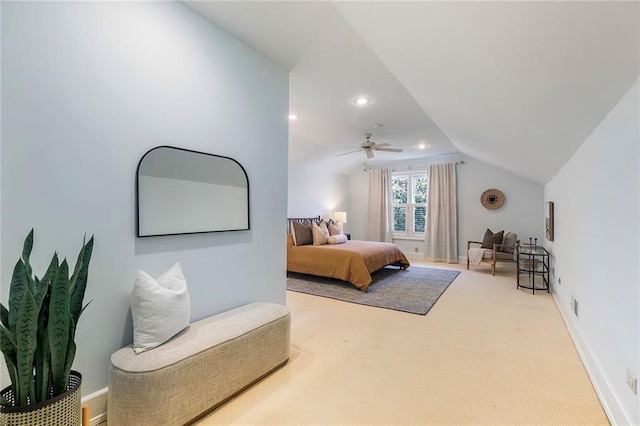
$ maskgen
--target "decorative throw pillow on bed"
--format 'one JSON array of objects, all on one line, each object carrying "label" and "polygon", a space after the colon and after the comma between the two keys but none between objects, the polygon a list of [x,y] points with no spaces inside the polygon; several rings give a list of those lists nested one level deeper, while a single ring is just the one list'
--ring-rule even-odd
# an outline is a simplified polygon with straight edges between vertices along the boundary
[{"label": "decorative throw pillow on bed", "polygon": [[328,228],[330,236],[340,235],[343,234],[342,229],[335,223],[329,223]]},{"label": "decorative throw pillow on bed", "polygon": [[301,222],[295,221],[291,221],[291,233],[293,237],[295,246],[299,246],[304,245],[309,245],[313,244],[313,239],[311,227],[311,223],[308,221]]},{"label": "decorative throw pillow on bed", "polygon": [[130,299],[133,320],[134,338],[133,348],[136,354],[159,346],[177,334],[189,325],[191,307],[186,282],[180,264],[176,264],[155,280],[143,271],[139,271]]},{"label": "decorative throw pillow on bed", "polygon": [[493,249],[493,244],[502,244],[503,238],[504,230],[494,233],[489,229],[487,229],[483,238],[481,248]]},{"label": "decorative throw pillow on bed", "polygon": [[338,235],[333,235],[328,238],[328,244],[334,245],[335,244],[341,244],[346,243],[348,239],[346,235],[344,234],[336,234]]},{"label": "decorative throw pillow on bed", "polygon": [[312,233],[313,245],[322,245],[327,244],[330,235],[325,222],[320,222],[320,225],[316,224],[316,222],[312,222]]},{"label": "decorative throw pillow on bed", "polygon": [[328,223],[328,227],[330,232],[330,235],[333,235],[344,234],[343,227],[343,225],[339,223],[334,221],[333,219],[329,219]]}]

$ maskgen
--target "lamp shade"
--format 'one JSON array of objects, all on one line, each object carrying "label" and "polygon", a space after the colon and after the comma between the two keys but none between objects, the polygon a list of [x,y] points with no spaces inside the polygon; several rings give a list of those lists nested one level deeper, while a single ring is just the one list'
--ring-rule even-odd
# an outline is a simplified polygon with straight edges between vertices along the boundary
[{"label": "lamp shade", "polygon": [[347,213],[342,211],[336,211],[333,216],[334,220],[339,223],[347,223]]}]

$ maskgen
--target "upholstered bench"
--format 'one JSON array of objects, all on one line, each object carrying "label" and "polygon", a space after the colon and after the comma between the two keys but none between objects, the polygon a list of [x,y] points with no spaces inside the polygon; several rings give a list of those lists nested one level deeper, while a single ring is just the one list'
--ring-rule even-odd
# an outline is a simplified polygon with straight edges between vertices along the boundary
[{"label": "upholstered bench", "polygon": [[290,336],[290,314],[287,308],[281,305],[261,302],[249,304],[193,323],[184,331],[161,346],[136,355],[131,346],[120,349],[111,356],[108,396],[108,408],[107,419],[109,426],[130,425],[182,425],[201,417],[287,362],[289,356]]}]

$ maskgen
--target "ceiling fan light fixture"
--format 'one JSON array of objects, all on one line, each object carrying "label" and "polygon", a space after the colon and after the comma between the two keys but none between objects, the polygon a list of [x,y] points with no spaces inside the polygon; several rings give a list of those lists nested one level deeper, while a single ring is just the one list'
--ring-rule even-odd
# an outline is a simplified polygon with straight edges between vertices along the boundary
[{"label": "ceiling fan light fixture", "polygon": [[365,138],[365,141],[361,143],[360,147],[357,150],[344,153],[337,155],[340,156],[350,154],[355,152],[362,151],[365,153],[367,159],[371,159],[375,157],[374,151],[378,151],[391,152],[398,153],[404,150],[400,148],[396,148],[392,147],[390,143],[377,143],[369,139],[374,135],[368,132],[364,134]]},{"label": "ceiling fan light fixture", "polygon": [[366,105],[370,103],[372,99],[365,97],[362,96],[360,97],[355,98],[353,102],[358,105]]}]

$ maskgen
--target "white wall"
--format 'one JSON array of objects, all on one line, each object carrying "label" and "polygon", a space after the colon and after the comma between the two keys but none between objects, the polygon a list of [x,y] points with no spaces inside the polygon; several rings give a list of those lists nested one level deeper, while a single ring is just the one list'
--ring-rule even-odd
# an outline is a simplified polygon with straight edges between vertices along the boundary
[{"label": "white wall", "polygon": [[[640,91],[637,82],[576,152],[572,158],[546,186],[544,192],[545,200],[554,202],[555,216],[555,239],[546,245],[552,254],[557,278],[561,278],[561,284],[554,285],[554,296],[589,370],[592,379],[614,424],[640,424],[640,407],[637,396],[626,385],[625,377],[627,369],[640,378],[640,288],[639,284],[640,268],[639,232],[640,204],[640,141],[638,125],[640,121]],[[578,319],[571,312],[570,305],[572,296],[578,301]]]},{"label": "white wall", "polygon": [[[286,218],[288,73],[177,2],[2,2],[2,91],[1,194],[2,300],[6,300],[11,270],[20,253],[23,240],[31,227],[35,227],[34,270],[41,275],[55,249],[74,263],[84,233],[96,235],[86,300],[93,300],[80,321],[77,332],[78,350],[74,367],[83,373],[83,391],[85,395],[107,386],[109,354],[133,340],[128,298],[139,268],[156,277],[177,261],[181,262],[192,297],[192,321],[257,299],[285,303],[285,236],[281,228],[272,226]],[[251,230],[135,239],[135,169],[142,155],[157,145],[172,145],[234,158],[246,168],[251,190]]]},{"label": "white wall", "polygon": [[314,217],[318,215],[325,217],[330,217],[334,211],[347,211],[347,223],[344,227],[345,232],[350,232],[351,217],[348,186],[348,176],[309,169],[290,162],[289,167],[288,196],[288,217]]},{"label": "white wall", "polygon": [[[539,242],[543,235],[541,228],[544,220],[542,211],[543,201],[543,189],[541,185],[462,154],[456,155],[440,156],[410,161],[413,170],[422,167],[426,170],[428,163],[442,162],[465,161],[457,166],[458,196],[458,252],[460,257],[466,257],[467,240],[481,241],[487,227],[495,232],[502,230],[516,232],[520,239],[538,238]],[[350,175],[350,194],[352,201],[353,220],[351,225],[353,239],[365,239],[368,201],[368,176],[366,171],[359,170]],[[481,193],[490,188],[500,189],[505,194],[505,203],[500,209],[490,210],[483,207],[480,201]],[[412,254],[417,246],[421,255],[424,249],[422,241],[393,240],[408,254]],[[393,168],[406,167],[407,161],[388,164]]]}]

